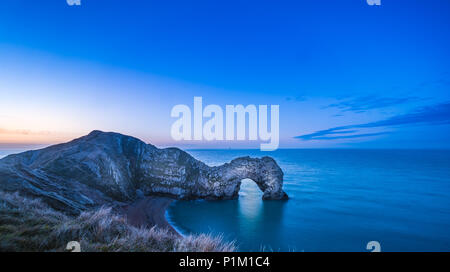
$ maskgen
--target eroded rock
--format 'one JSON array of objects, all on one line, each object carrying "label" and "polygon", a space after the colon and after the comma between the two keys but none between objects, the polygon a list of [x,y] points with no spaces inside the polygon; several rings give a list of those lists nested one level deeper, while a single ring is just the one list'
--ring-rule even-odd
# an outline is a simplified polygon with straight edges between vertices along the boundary
[{"label": "eroded rock", "polygon": [[7,191],[17,191],[30,195],[41,197],[54,207],[76,213],[89,207],[107,204],[133,201],[143,195],[162,194],[181,199],[229,199],[237,197],[242,179],[248,178],[253,180],[263,192],[263,199],[286,199],[288,195],[282,190],[283,180],[283,172],[272,157],[264,157],[260,159],[247,157],[238,158],[221,166],[211,167],[197,160],[182,150],[175,148],[159,149],[136,138],[116,133],[93,131],[88,135],[64,144],[54,145],[44,149],[7,156],[0,161],[0,189]]}]

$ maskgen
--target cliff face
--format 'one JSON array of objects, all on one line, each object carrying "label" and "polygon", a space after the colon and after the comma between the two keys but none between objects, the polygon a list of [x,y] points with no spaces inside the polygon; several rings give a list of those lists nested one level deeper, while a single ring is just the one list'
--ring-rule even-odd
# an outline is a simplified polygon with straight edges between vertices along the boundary
[{"label": "cliff face", "polygon": [[133,201],[138,194],[166,194],[179,199],[228,199],[237,197],[242,178],[251,178],[263,192],[263,199],[286,199],[287,195],[282,191],[283,172],[274,160],[269,157],[258,159],[247,157],[239,158],[218,167],[209,167],[178,148],[159,149],[136,138],[115,133],[107,133],[99,131],[93,131],[88,135],[64,144],[55,145],[44,149],[8,156],[0,161],[0,189],[6,191],[18,191],[28,195],[41,197],[53,207],[76,213],[89,207],[101,205],[108,203]]}]

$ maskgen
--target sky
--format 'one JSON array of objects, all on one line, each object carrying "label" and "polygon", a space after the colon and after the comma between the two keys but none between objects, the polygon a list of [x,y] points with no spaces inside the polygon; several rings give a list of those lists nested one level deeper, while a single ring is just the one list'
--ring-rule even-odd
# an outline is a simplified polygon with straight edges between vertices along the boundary
[{"label": "sky", "polygon": [[381,0],[381,6],[368,6],[365,0],[225,1],[151,1],[81,0],[81,6],[69,6],[65,0],[34,1],[4,0],[0,12],[0,148],[60,143],[86,134],[95,129],[132,135],[161,147],[174,146],[185,148],[259,148],[260,141],[173,141],[169,131],[175,119],[170,116],[171,109],[178,104],[193,106],[194,96],[202,96],[204,105],[280,105],[280,148],[450,148],[450,0]]}]

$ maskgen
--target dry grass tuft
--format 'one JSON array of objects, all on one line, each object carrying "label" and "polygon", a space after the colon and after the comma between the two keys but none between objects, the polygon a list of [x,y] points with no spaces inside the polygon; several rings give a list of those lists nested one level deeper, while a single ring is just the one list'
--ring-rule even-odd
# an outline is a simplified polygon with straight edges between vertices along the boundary
[{"label": "dry grass tuft", "polygon": [[125,218],[116,214],[107,206],[94,211],[83,212],[77,217],[72,217],[52,209],[37,199],[30,199],[16,194],[0,192],[0,251],[64,251],[68,241],[80,241],[82,251],[132,251],[197,252],[227,252],[236,250],[234,243],[225,242],[222,236],[203,235],[191,235],[183,237],[179,237],[164,229],[152,228],[137,228],[128,224]]}]

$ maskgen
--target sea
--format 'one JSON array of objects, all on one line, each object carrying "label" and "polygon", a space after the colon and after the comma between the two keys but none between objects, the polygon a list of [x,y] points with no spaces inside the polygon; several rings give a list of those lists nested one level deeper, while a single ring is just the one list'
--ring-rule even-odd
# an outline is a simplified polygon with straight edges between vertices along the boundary
[{"label": "sea", "polygon": [[290,197],[288,201],[261,200],[262,193],[252,180],[243,180],[238,199],[221,201],[175,201],[169,208],[167,214],[170,223],[184,235],[205,233],[222,236],[226,241],[235,241],[239,251],[253,251],[282,252],[286,251],[325,252],[346,251],[367,252],[375,249],[369,243],[376,244],[376,251],[450,251],[450,150],[374,150],[352,149],[286,149],[273,152],[262,152],[258,150],[189,150],[188,153],[212,166],[221,164],[241,156],[259,157],[269,155],[277,161],[284,173],[284,190]]},{"label": "sea", "polygon": [[[222,236],[225,241],[235,241],[239,251],[303,251],[307,252],[322,251],[349,251],[366,252],[374,249],[367,244],[375,242],[381,251],[450,251],[450,150],[381,150],[347,149],[280,149],[273,152],[264,152],[257,150],[187,150],[192,156],[212,166],[219,165],[241,156],[261,157],[269,155],[276,160],[284,172],[284,190],[290,196],[288,201],[262,200],[262,193],[252,180],[243,180],[238,200],[208,201],[204,200],[188,201],[176,201],[171,204],[166,214],[170,223],[184,235],[205,233]],[[0,158],[23,150],[0,150]]]}]

